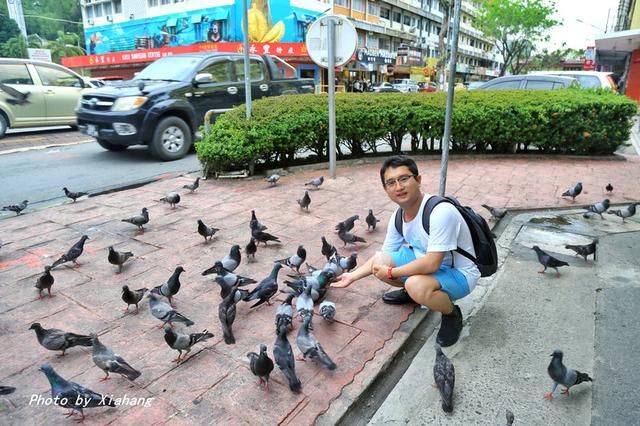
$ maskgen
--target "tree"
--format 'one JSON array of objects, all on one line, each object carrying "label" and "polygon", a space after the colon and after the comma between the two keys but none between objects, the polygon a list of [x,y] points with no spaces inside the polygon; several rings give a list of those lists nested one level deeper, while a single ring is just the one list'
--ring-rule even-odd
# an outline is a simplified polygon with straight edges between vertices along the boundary
[{"label": "tree", "polygon": [[559,23],[551,17],[555,11],[555,4],[548,5],[541,0],[481,0],[479,4],[479,12],[476,18],[476,26],[483,31],[486,36],[494,40],[494,44],[504,60],[500,73],[501,77],[508,69],[514,72],[520,71],[530,58],[535,44],[548,38],[547,31]]},{"label": "tree", "polygon": [[12,58],[28,58],[27,41],[22,35],[18,35],[9,39],[0,46],[0,50],[3,57]]},{"label": "tree", "polygon": [[78,40],[78,34],[66,34],[62,31],[58,31],[56,40],[47,42],[45,47],[51,50],[52,61],[58,63],[62,57],[76,56],[80,56],[85,54],[82,48],[77,46]]},{"label": "tree", "polygon": [[527,71],[546,70],[562,69],[561,65],[563,61],[572,60],[583,60],[585,53],[585,49],[562,48],[551,51],[545,48],[541,52],[536,54],[529,63],[526,68]]},{"label": "tree", "polygon": [[21,32],[16,22],[5,14],[0,15],[0,44],[4,44],[8,40],[14,37],[21,36]]}]

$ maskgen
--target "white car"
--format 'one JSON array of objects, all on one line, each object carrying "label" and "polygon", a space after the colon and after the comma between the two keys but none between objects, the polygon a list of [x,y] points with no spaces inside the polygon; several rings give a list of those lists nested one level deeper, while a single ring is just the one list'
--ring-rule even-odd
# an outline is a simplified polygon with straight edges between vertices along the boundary
[{"label": "white car", "polygon": [[613,73],[609,72],[583,71],[559,71],[552,70],[548,71],[534,71],[529,74],[544,75],[551,75],[575,78],[580,86],[584,88],[602,88],[609,89],[615,92],[617,91],[617,86],[612,76]]},{"label": "white car", "polygon": [[419,89],[417,82],[409,79],[397,79],[393,81],[393,87],[403,93],[418,93]]}]

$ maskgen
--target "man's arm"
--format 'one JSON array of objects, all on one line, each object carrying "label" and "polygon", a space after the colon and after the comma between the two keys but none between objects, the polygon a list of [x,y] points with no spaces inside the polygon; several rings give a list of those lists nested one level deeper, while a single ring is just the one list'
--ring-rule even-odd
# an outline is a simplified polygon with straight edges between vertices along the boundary
[{"label": "man's arm", "polygon": [[[428,252],[426,255],[400,267],[395,267],[391,269],[391,277],[395,278],[404,277],[415,275],[425,275],[430,274],[439,270],[444,258],[445,252]],[[379,279],[378,275],[382,275],[386,278],[389,278],[388,266],[383,271],[379,271],[378,265],[374,265],[374,273]]]},{"label": "man's arm", "polygon": [[373,261],[375,256],[369,259],[353,271],[344,273],[339,277],[337,281],[331,284],[331,287],[342,288],[346,287],[350,285],[354,282],[371,274],[372,270]]}]

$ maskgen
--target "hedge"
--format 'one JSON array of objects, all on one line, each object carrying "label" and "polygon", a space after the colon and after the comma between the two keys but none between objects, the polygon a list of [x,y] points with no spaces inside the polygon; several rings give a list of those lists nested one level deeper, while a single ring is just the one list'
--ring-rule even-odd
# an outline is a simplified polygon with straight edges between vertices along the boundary
[{"label": "hedge", "polygon": [[[637,112],[637,103],[623,96],[600,90],[572,89],[550,91],[456,91],[450,145],[451,152],[502,153],[535,149],[544,153],[587,155],[611,155],[620,144],[628,140],[633,117]],[[270,167],[285,167],[300,159],[300,152],[316,161],[326,161],[328,157],[328,107],[326,95],[295,95],[265,98],[252,102],[252,119],[246,121],[244,105],[219,116],[208,134],[196,146],[197,155],[207,173],[244,168],[255,163]],[[410,134],[411,153],[422,154],[439,152],[438,140],[443,136],[446,104],[446,92],[409,94],[391,93],[348,93],[336,95],[336,125],[338,158],[357,157],[371,153],[375,155],[384,144],[394,153],[401,152],[403,139]]]}]

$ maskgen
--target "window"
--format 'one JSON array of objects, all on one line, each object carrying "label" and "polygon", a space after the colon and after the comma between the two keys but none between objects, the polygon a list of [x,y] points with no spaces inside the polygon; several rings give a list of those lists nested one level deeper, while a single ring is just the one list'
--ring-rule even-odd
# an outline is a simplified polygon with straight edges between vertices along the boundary
[{"label": "window", "polygon": [[212,75],[212,83],[221,83],[228,82],[232,81],[230,70],[230,61],[223,60],[208,64],[201,70],[197,72],[202,73],[208,73]]},{"label": "window", "polygon": [[350,0],[335,0],[334,4],[338,6],[343,6],[341,7],[349,8],[350,6]]},{"label": "window", "polygon": [[[261,62],[254,60],[250,60],[250,73],[251,81],[260,81],[264,79],[262,69]],[[236,81],[243,82],[245,77],[244,70],[244,61],[235,61],[235,65]]]},{"label": "window", "polygon": [[526,89],[539,90],[552,90],[553,88],[553,82],[549,81],[542,81],[528,80],[525,87]]},{"label": "window", "polygon": [[368,2],[368,14],[372,16],[379,16],[380,14],[380,7],[378,3],[372,2]]},{"label": "window", "polygon": [[105,15],[113,15],[112,4],[111,2],[107,2],[103,4],[104,10]]},{"label": "window", "polygon": [[171,4],[171,0],[161,0],[161,5],[166,5]]},{"label": "window", "polygon": [[399,12],[393,12],[393,21],[399,23],[401,23],[401,13]]},{"label": "window", "polygon": [[158,6],[159,2],[159,0],[148,0],[148,6],[150,7],[154,7]]},{"label": "window", "polygon": [[434,34],[439,35],[440,31],[441,31],[441,27],[439,26],[435,26],[433,27],[434,29]]},{"label": "window", "polygon": [[122,13],[122,0],[113,0],[113,6],[115,14]]},{"label": "window", "polygon": [[87,19],[91,19],[94,18],[94,10],[93,6],[88,6],[87,5],[86,10]]},{"label": "window", "polygon": [[580,86],[584,88],[600,88],[601,84],[599,78],[594,76],[576,75],[567,75],[567,77],[572,77],[576,78]]},{"label": "window", "polygon": [[379,38],[378,45],[380,50],[389,50],[390,46],[390,42],[389,39],[383,38]]},{"label": "window", "polygon": [[0,66],[0,82],[4,84],[15,84],[32,85],[33,82],[25,64],[4,64]]},{"label": "window", "polygon": [[352,0],[352,9],[355,11],[364,12],[365,10],[365,5],[364,1],[366,0]]},{"label": "window", "polygon": [[552,88],[553,90],[558,89],[566,88],[565,87],[563,83],[553,83],[553,88]]},{"label": "window", "polygon": [[381,18],[389,20],[390,18],[390,10],[387,8],[381,7],[380,10],[380,16]]},{"label": "window", "polygon": [[404,15],[403,18],[403,24],[409,26],[411,25],[411,17],[407,15]]},{"label": "window", "polygon": [[102,10],[102,4],[96,4],[95,6],[94,4],[95,16],[96,18],[100,17],[103,15]]},{"label": "window", "polygon": [[520,85],[521,81],[519,80],[511,80],[509,81],[505,81],[497,83],[487,87],[486,89],[491,90],[501,90],[518,89]]},{"label": "window", "polygon": [[357,35],[357,43],[358,47],[364,47],[366,46],[365,35],[364,33],[360,32],[358,32]]},{"label": "window", "polygon": [[35,65],[37,71],[44,86],[69,87],[84,87],[79,78],[65,71],[42,66]]},{"label": "window", "polygon": [[377,48],[379,47],[378,42],[378,38],[376,37],[368,37],[367,40],[367,47],[373,48]]}]

